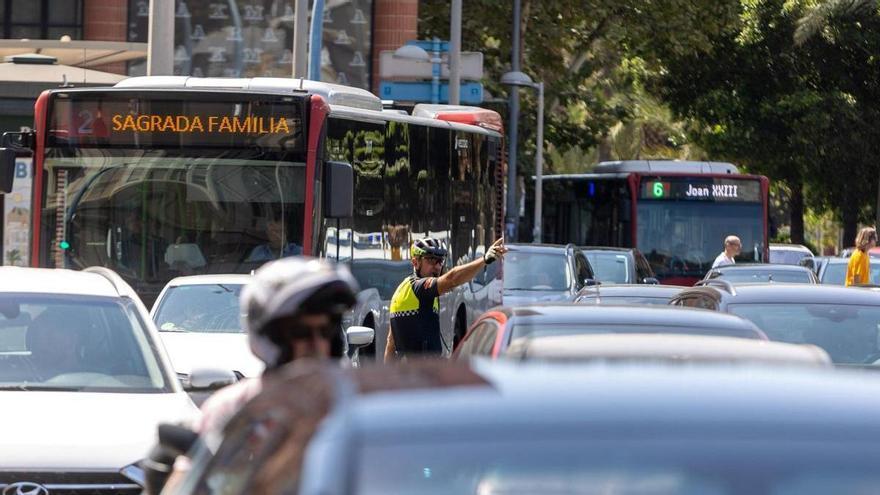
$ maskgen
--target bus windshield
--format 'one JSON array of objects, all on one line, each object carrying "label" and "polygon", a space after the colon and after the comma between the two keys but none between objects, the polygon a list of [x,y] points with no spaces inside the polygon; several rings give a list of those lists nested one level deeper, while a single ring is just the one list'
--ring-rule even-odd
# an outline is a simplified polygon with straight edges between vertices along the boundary
[{"label": "bus windshield", "polygon": [[95,265],[106,266],[118,272],[150,303],[168,280],[176,276],[207,273],[247,273],[267,260],[302,253],[303,236],[305,164],[293,154],[250,151],[200,152],[177,152],[158,150],[109,149],[50,150],[45,162],[45,176],[41,239],[44,266],[78,268]]},{"label": "bus windshield", "polygon": [[638,225],[637,232],[637,247],[646,257],[658,278],[683,277],[702,277],[711,266],[716,256],[722,251],[724,238],[729,235],[737,235],[742,241],[742,254],[736,258],[738,262],[759,262],[764,249],[763,242],[763,206],[759,203],[737,203],[682,201],[640,201],[637,210]]}]

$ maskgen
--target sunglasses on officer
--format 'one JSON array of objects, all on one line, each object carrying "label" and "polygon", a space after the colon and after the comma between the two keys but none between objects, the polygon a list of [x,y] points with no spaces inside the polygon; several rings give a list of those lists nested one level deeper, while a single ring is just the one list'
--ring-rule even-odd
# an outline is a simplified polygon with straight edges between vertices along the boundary
[{"label": "sunglasses on officer", "polygon": [[422,260],[434,265],[440,264],[441,266],[444,262],[446,258],[429,255],[425,255],[420,258]]}]

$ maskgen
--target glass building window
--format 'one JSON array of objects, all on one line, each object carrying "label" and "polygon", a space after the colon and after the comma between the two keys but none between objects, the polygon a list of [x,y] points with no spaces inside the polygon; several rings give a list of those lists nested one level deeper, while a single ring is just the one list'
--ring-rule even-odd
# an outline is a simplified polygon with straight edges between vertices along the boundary
[{"label": "glass building window", "polygon": [[81,39],[83,28],[83,0],[0,0],[0,34],[7,39],[58,39],[64,35],[68,35],[73,39]]}]

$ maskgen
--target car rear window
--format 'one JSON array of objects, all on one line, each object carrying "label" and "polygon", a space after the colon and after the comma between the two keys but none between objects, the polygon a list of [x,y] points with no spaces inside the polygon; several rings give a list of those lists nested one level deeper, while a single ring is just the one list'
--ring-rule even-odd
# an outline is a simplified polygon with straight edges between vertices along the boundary
[{"label": "car rear window", "polygon": [[627,255],[613,252],[585,252],[597,279],[602,282],[623,284],[632,283],[630,272],[630,263]]},{"label": "car rear window", "polygon": [[720,279],[729,281],[733,283],[758,283],[767,282],[790,283],[813,283],[813,279],[808,271],[777,270],[764,270],[758,269],[752,270],[737,269],[733,270],[722,271],[715,279]]},{"label": "car rear window", "polygon": [[215,333],[242,333],[239,299],[243,284],[224,284],[216,283],[214,284],[184,285],[169,288],[162,297],[154,317],[157,327],[164,331]]},{"label": "car rear window", "polygon": [[880,307],[838,304],[780,303],[738,303],[728,305],[729,312],[750,320],[763,330],[771,340],[800,344],[815,344],[828,352],[834,363],[849,364],[872,364],[880,359]]},{"label": "car rear window", "polygon": [[[758,436],[753,432],[735,437],[732,433],[725,435],[723,423],[698,432],[647,436],[630,430],[623,433],[610,427],[592,436],[576,425],[570,425],[564,438],[558,433],[547,433],[548,426],[537,420],[530,426],[513,429],[517,434],[511,438],[507,431],[491,437],[484,432],[467,434],[460,431],[453,437],[417,438],[404,442],[365,442],[357,453],[357,463],[351,493],[361,495],[384,495],[388,493],[508,495],[534,494],[551,495],[814,495],[834,493],[865,494],[875,492],[880,477],[872,460],[880,453],[880,448],[866,441],[839,442],[825,437],[820,441],[790,434],[783,438],[772,435]],[[657,425],[641,425],[653,432]]]},{"label": "car rear window", "polygon": [[[767,340],[764,336],[759,332],[744,326],[718,327],[696,327],[680,325],[657,325],[645,324],[641,325],[627,324],[609,324],[593,323],[588,325],[584,324],[514,324],[510,337],[511,341],[524,337],[538,337],[563,335],[618,333],[663,333],[726,336]],[[743,325],[749,325],[743,321]]]}]

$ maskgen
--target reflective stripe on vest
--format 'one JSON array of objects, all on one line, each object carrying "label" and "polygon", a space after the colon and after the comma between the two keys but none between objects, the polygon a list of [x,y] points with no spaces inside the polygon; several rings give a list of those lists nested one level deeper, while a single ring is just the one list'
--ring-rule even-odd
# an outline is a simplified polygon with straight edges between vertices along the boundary
[{"label": "reflective stripe on vest", "polygon": [[[419,300],[412,289],[413,281],[413,277],[406,277],[401,283],[396,290],[391,300],[389,309],[391,318],[406,316],[411,316],[417,314],[419,309]],[[439,303],[438,298],[434,298],[433,305],[433,309],[435,313],[439,313]]]}]

